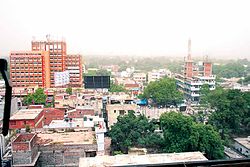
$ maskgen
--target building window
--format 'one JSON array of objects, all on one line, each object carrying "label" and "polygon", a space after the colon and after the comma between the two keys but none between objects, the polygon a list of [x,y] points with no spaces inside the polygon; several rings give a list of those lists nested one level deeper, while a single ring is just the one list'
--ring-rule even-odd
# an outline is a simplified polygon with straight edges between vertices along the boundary
[{"label": "building window", "polygon": [[10,121],[11,126],[12,125],[16,125],[16,121]]},{"label": "building window", "polygon": [[114,113],[116,113],[116,110],[114,110]]},{"label": "building window", "polygon": [[120,115],[124,115],[125,114],[125,110],[119,110],[119,113]]}]

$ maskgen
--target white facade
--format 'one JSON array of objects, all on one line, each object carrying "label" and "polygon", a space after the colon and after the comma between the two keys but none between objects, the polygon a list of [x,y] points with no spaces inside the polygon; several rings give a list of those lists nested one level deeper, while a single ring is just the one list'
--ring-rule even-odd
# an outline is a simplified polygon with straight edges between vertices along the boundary
[{"label": "white facade", "polygon": [[84,127],[88,127],[91,128],[89,127],[95,128],[96,138],[97,146],[98,150],[97,151],[99,152],[99,156],[102,152],[104,155],[104,134],[107,130],[106,131],[106,126],[104,120],[104,118],[101,118],[97,116],[86,115],[85,117],[84,115]]},{"label": "white facade", "polygon": [[145,73],[133,73],[133,80],[134,80],[138,83],[146,83],[146,80],[147,78]]},{"label": "white facade", "polygon": [[186,97],[192,100],[193,101],[199,101],[200,94],[200,90],[201,88],[204,84],[208,84],[210,90],[215,90],[215,80],[216,76],[213,75],[209,76],[199,76],[187,79],[184,79],[184,76],[179,74],[177,74],[175,79],[177,80],[177,84],[180,89],[182,90]]},{"label": "white facade", "polygon": [[171,77],[172,77],[172,75],[171,71],[170,71],[166,69],[161,69],[157,70],[153,70],[150,72],[148,72],[148,83],[158,80],[164,77],[164,76]]}]

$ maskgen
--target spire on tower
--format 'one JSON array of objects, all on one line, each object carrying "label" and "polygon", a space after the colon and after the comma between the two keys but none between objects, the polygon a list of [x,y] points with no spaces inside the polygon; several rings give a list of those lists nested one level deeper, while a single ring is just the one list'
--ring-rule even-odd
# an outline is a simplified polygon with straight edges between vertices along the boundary
[{"label": "spire on tower", "polygon": [[191,60],[191,39],[189,37],[188,44],[188,55],[187,60]]}]

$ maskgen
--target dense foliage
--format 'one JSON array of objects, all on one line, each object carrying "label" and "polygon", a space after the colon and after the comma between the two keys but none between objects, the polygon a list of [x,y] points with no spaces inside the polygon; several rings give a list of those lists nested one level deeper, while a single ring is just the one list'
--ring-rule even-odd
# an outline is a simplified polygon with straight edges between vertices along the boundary
[{"label": "dense foliage", "polygon": [[244,77],[237,82],[244,85],[246,85],[250,84],[250,75],[249,75],[245,77]]},{"label": "dense foliage", "polygon": [[181,113],[169,112],[171,113],[165,113],[161,115],[160,120],[164,135],[164,143],[165,143],[163,151],[166,152],[179,152],[194,151],[198,151],[205,152],[207,157],[210,159],[218,159],[223,158],[224,153],[223,150],[224,150],[220,136],[211,125],[206,125],[194,122],[191,117],[182,115]]},{"label": "dense foliage", "polygon": [[220,129],[228,131],[228,130],[232,132],[233,133],[238,133],[242,131],[249,131],[250,119],[250,92],[241,92],[238,90],[226,90],[222,88],[219,87],[215,90],[210,92],[207,97],[209,105],[212,106],[210,107],[216,111],[212,113],[209,118],[209,123]]},{"label": "dense foliage", "polygon": [[226,78],[230,78],[234,77],[238,78],[247,76],[250,72],[250,62],[246,59],[240,59],[236,61],[230,61],[226,63],[219,65],[213,65],[213,73],[219,77],[219,78],[221,77]]},{"label": "dense foliage", "polygon": [[111,72],[108,71],[104,69],[102,69],[95,71],[89,70],[88,73],[84,74],[84,76],[111,76]]},{"label": "dense foliage", "polygon": [[66,93],[70,95],[72,95],[72,89],[73,88],[69,87],[66,89]]},{"label": "dense foliage", "polygon": [[122,71],[129,67],[135,67],[137,71],[138,70],[146,72],[150,71],[154,69],[166,68],[172,71],[173,72],[181,72],[181,66],[183,63],[183,59],[175,60],[165,56],[157,57],[138,57],[120,56],[112,56],[114,57],[108,56],[102,56],[104,57],[96,56],[86,56],[87,66],[88,67],[100,68],[103,65],[109,65],[113,64],[115,65],[119,65],[119,71]]},{"label": "dense foliage", "polygon": [[123,85],[113,84],[115,83],[111,82],[109,91],[112,92],[127,92],[127,91]]},{"label": "dense foliage", "polygon": [[144,89],[143,95],[144,97],[149,99],[149,98],[153,99],[154,102],[161,105],[172,104],[176,104],[180,102],[183,100],[183,96],[182,93],[177,90],[175,80],[170,78],[163,78],[158,81],[152,82],[150,82],[148,86]]},{"label": "dense foliage", "polygon": [[112,146],[113,151],[122,151],[123,153],[127,153],[129,148],[132,147],[140,147],[153,148],[156,150],[161,148],[163,142],[158,134],[155,134],[154,132],[156,128],[155,124],[151,121],[149,121],[146,117],[141,115],[137,117],[134,114],[134,112],[129,112],[128,115],[123,116],[119,116],[117,122],[114,126],[113,125],[109,134],[112,140],[111,146]]},{"label": "dense foliage", "polygon": [[35,93],[31,94],[29,94],[25,97],[24,98],[23,102],[25,102],[23,103],[27,105],[34,104],[41,104],[45,105],[47,96],[46,95],[44,92],[44,89],[40,88],[39,88],[37,89],[36,89]]},{"label": "dense foliage", "polygon": [[141,147],[146,148],[151,151],[152,149],[156,152],[163,152],[168,153],[177,152],[198,151],[205,152],[207,157],[210,159],[218,159],[223,158],[223,150],[222,141],[218,133],[214,129],[211,125],[206,125],[197,123],[193,121],[191,117],[182,115],[181,113],[169,112],[171,113],[165,113],[161,115],[160,122],[163,131],[163,135],[160,135],[154,131],[157,127],[154,120],[150,121],[144,116],[141,115],[136,117],[132,112],[122,117],[120,115],[117,122],[111,129],[110,133],[109,133],[112,140],[111,146],[114,151],[118,152],[127,153],[129,148],[134,147]]}]

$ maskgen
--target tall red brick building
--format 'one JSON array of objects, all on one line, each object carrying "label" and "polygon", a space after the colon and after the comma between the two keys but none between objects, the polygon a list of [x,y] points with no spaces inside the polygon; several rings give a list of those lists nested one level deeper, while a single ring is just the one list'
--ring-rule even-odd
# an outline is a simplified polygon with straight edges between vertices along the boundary
[{"label": "tall red brick building", "polygon": [[50,70],[49,65],[50,67],[49,60],[49,52],[45,51],[19,51],[17,52],[11,52],[10,55],[10,77],[12,81],[14,87],[27,87],[33,85],[37,85],[40,87],[50,87]]},{"label": "tall red brick building", "polygon": [[69,72],[70,78],[70,85],[73,87],[81,87],[83,82],[83,77],[82,73],[83,75],[83,70],[82,70],[83,68],[82,63],[83,65],[82,56],[78,54],[74,54],[76,55],[67,55],[66,58],[66,68]]},{"label": "tall red brick building", "polygon": [[36,41],[34,40],[31,42],[32,46],[31,45],[32,51],[48,51],[50,56],[50,73],[51,87],[54,87],[54,73],[57,72],[62,72],[66,70],[66,57],[67,53],[66,46],[66,42],[62,40],[61,41],[57,41],[51,40],[48,38],[47,37],[47,41]]},{"label": "tall red brick building", "polygon": [[10,72],[11,72],[10,76],[13,83],[14,87],[27,87],[31,85],[36,85],[46,88],[55,87],[55,83],[54,76],[55,72],[63,72],[68,70],[70,74],[70,81],[69,86],[74,87],[82,87],[82,55],[67,55],[67,46],[65,40],[52,40],[47,36],[47,40],[39,41],[34,39],[31,43],[31,51],[26,51],[10,52]]}]

